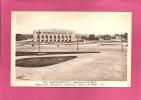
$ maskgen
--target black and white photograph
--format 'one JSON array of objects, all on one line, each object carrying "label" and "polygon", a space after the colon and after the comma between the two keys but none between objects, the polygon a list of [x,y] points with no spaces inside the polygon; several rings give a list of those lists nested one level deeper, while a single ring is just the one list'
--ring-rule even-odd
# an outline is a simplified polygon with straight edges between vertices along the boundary
[{"label": "black and white photograph", "polygon": [[11,73],[11,85],[15,86],[54,87],[131,87],[131,53],[132,19],[132,12],[96,12],[62,11],[12,11],[11,16]]}]

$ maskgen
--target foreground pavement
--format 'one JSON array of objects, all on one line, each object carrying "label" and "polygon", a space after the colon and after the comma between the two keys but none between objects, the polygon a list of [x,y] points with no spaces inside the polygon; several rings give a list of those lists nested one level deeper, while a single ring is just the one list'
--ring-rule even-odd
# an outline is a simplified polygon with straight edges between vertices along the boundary
[{"label": "foreground pavement", "polygon": [[[101,47],[101,53],[93,53],[75,54],[68,54],[52,55],[48,55],[40,56],[40,57],[59,56],[69,56],[67,55],[77,56],[77,58],[70,60],[57,64],[49,66],[32,68],[20,67],[16,66],[16,72],[17,80],[24,80],[29,81],[27,80],[34,81],[42,81],[46,80],[46,81],[50,80],[59,81],[59,80],[64,81],[74,81],[72,80],[79,81],[119,81],[126,80],[127,70],[127,51],[121,52],[120,47],[118,48],[108,49],[102,49]],[[16,59],[26,58],[33,57],[39,57],[37,56],[18,56]]]}]

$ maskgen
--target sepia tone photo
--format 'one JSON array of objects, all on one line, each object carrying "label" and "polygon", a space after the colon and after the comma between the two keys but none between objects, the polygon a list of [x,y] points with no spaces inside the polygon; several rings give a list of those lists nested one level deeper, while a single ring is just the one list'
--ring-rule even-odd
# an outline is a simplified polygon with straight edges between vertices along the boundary
[{"label": "sepia tone photo", "polygon": [[132,12],[52,12],[46,11],[42,12],[38,11],[34,12],[30,11],[13,11],[11,14],[11,71],[11,86],[23,86],[46,87],[131,87],[131,42]]}]

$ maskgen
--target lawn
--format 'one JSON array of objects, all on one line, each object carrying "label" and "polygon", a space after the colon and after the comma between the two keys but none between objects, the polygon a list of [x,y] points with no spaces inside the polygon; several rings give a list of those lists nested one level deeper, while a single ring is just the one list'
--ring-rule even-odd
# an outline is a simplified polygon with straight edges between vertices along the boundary
[{"label": "lawn", "polygon": [[29,58],[25,58],[16,60],[16,66],[21,67],[42,67],[52,65],[66,61],[76,58],[78,56],[57,56],[53,57],[43,57]]},{"label": "lawn", "polygon": [[74,51],[72,52],[16,52],[16,56],[25,56],[38,55],[48,55],[61,54],[77,54],[90,53],[100,53],[100,51],[95,51],[89,52],[91,51],[84,51],[86,52],[82,51]]}]

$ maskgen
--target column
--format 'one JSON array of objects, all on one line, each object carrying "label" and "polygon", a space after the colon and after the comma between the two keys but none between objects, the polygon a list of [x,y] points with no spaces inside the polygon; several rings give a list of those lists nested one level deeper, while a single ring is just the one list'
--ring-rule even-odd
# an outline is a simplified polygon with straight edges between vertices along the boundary
[{"label": "column", "polygon": [[52,42],[54,42],[54,34],[52,32]]}]

